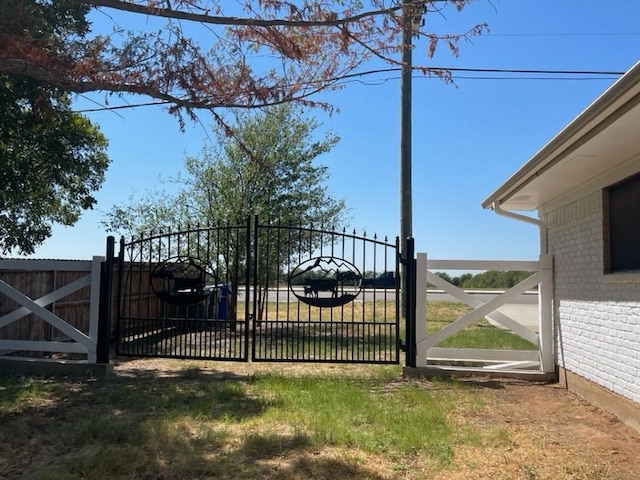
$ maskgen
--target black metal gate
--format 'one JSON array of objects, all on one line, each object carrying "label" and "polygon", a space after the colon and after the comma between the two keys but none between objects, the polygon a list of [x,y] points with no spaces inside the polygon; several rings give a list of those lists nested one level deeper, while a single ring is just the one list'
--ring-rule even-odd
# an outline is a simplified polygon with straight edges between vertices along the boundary
[{"label": "black metal gate", "polygon": [[198,227],[175,232],[163,232],[143,238],[121,239],[117,262],[117,312],[115,330],[117,355],[163,357],[191,359],[318,362],[398,363],[400,346],[400,316],[398,239],[393,244],[384,239],[318,228],[259,222],[257,218],[242,224],[202,228]]}]

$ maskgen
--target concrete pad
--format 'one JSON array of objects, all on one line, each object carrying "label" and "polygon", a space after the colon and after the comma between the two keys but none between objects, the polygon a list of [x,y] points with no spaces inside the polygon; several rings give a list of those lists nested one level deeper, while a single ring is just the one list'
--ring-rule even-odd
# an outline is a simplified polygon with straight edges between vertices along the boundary
[{"label": "concrete pad", "polygon": [[20,358],[0,357],[0,375],[16,375],[39,376],[49,377],[50,376],[70,376],[88,378],[102,378],[113,372],[113,364],[90,364],[86,362],[71,361],[48,359]]}]

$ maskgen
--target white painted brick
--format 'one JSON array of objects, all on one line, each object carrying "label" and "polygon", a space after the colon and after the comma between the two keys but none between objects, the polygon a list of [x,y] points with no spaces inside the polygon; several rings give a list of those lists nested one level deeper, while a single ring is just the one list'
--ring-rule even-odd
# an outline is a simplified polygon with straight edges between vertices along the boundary
[{"label": "white painted brick", "polygon": [[640,284],[621,284],[605,283],[603,272],[602,205],[599,191],[545,215],[543,219],[548,226],[548,241],[550,252],[554,256],[555,321],[558,328],[558,361],[561,366],[583,377],[630,399],[640,404]]}]

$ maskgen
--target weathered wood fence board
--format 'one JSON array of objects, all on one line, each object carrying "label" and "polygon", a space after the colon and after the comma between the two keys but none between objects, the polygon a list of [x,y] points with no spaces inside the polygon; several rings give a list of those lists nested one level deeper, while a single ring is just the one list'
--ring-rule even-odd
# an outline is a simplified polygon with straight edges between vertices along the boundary
[{"label": "weathered wood fence board", "polygon": [[103,257],[94,257],[93,261],[43,260],[0,260],[0,355],[16,357],[40,357],[58,354],[78,354],[90,363],[95,362],[97,335],[97,299],[99,295],[100,265]]}]

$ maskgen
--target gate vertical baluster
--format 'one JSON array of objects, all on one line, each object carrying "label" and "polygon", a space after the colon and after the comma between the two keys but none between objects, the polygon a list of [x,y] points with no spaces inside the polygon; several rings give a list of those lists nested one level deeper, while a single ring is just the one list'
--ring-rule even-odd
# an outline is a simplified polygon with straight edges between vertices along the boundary
[{"label": "gate vertical baluster", "polygon": [[[253,330],[252,355],[255,360],[256,356],[256,352],[258,340],[257,333],[258,328],[261,328],[261,319],[258,318],[257,301],[258,277],[258,254],[259,250],[258,241],[259,236],[258,233],[259,226],[258,225],[258,218],[256,214],[254,218],[254,228],[252,233],[253,241],[253,255],[252,259],[253,273]],[[260,331],[260,347],[262,344],[262,339],[263,335]]]},{"label": "gate vertical baluster", "polygon": [[[376,339],[376,327],[378,315],[377,308],[377,288],[374,283],[373,290],[373,316],[371,322],[368,326],[368,341],[369,347],[366,351],[365,357],[369,362],[371,358],[371,350],[370,346],[371,344],[375,345]],[[373,274],[375,278],[378,273],[377,267],[378,245],[378,240],[377,233],[374,233],[373,240],[374,238],[373,249]],[[384,313],[384,302],[381,309]]]},{"label": "gate vertical baluster", "polygon": [[[271,219],[268,224],[266,247],[266,256],[267,256],[265,269],[266,273],[265,281],[264,304],[265,314],[270,330],[270,347],[271,345],[270,352],[271,357],[277,360],[280,359],[279,355],[281,354],[278,341],[278,330],[277,315],[273,320],[269,320],[269,310],[268,293],[269,287],[272,281],[271,269],[272,267],[272,253],[271,249],[272,239],[276,228]],[[278,307],[276,301],[276,312]]]},{"label": "gate vertical baluster", "polygon": [[130,315],[130,324],[132,328],[132,338],[135,340],[133,344],[133,354],[139,354],[141,345],[138,333],[139,325],[137,318],[139,315],[139,297],[135,307],[135,314],[133,309],[134,289],[135,275],[136,271],[135,260],[138,254],[135,249],[140,247],[140,243],[137,243],[131,246],[131,280],[129,283]]},{"label": "gate vertical baluster", "polygon": [[[296,358],[300,360],[300,347],[302,344],[302,356],[304,359],[305,345],[305,330],[310,321],[307,317],[307,320],[301,328],[300,315],[302,311],[300,305],[301,302],[299,300],[297,305],[298,321],[297,326],[296,354]],[[298,236],[295,247],[298,251],[298,260],[296,265],[300,265],[302,262],[302,245],[303,247],[302,238],[302,225],[301,222],[298,226]],[[307,311],[311,308],[308,304],[307,306]],[[301,332],[302,334],[302,341],[300,337]],[[309,317],[309,314],[306,315]],[[302,329],[302,333],[300,330]],[[303,294],[304,296],[304,289]]]},{"label": "gate vertical baluster", "polygon": [[[219,225],[216,231],[216,258],[219,258],[219,254],[222,253],[225,260],[225,278],[228,278],[229,261],[231,245],[231,223],[227,218],[223,231]],[[218,356],[231,356],[231,352],[236,346],[231,337],[227,335],[226,329],[214,328],[212,337],[210,341]],[[226,319],[221,319],[219,310],[220,296],[222,292],[218,289],[218,285],[222,283],[220,276],[220,269],[216,268],[215,281],[217,291],[215,299],[216,304],[214,306],[215,312],[216,326],[219,326],[221,321],[226,321]],[[224,327],[228,324],[223,323]],[[224,238],[221,236],[224,232]]]},{"label": "gate vertical baluster", "polygon": [[[266,258],[258,264],[259,268],[264,269],[265,273],[264,287],[265,288],[262,307],[265,318],[265,324],[269,330],[269,358],[278,358],[278,350],[277,327],[272,320],[269,319],[269,304],[268,300],[269,288],[271,281],[271,238],[273,234],[273,221],[270,217],[266,225],[267,231],[267,238],[262,251]],[[275,353],[274,350],[274,344],[275,346]]]},{"label": "gate vertical baluster", "polygon": [[[244,228],[245,234],[244,236],[245,240],[245,277],[244,281],[245,295],[245,301],[244,330],[241,338],[244,339],[244,360],[248,362],[248,353],[250,329],[250,272],[251,250],[250,225],[250,217],[248,217]],[[238,250],[240,245],[238,243]]]},{"label": "gate vertical baluster", "polygon": [[[324,347],[324,351],[321,358],[326,358],[329,356],[333,356],[334,352],[334,344],[337,339],[337,325],[334,324],[334,309],[329,307],[328,311],[329,319],[329,329],[330,333],[328,337],[325,337]],[[334,252],[333,235],[332,233],[327,236],[329,237],[327,241],[330,241],[329,249],[330,251],[330,258],[333,258]],[[322,226],[323,236],[326,227]],[[334,333],[334,329],[336,330]]]},{"label": "gate vertical baluster", "polygon": [[[126,247],[127,262],[126,271],[123,269],[123,278],[121,283],[124,291],[122,296],[123,300],[122,310],[124,323],[123,321],[122,335],[121,338],[124,340],[130,337],[131,326],[132,308],[131,292],[133,279],[132,264],[133,248],[133,244],[129,243]],[[131,346],[130,342],[123,343],[123,349],[130,350]],[[134,237],[131,237],[131,241],[133,241]]]},{"label": "gate vertical baluster", "polygon": [[[190,322],[192,321],[190,317],[190,313],[189,309],[190,305],[185,306],[185,318],[183,323],[179,326],[178,333],[175,337],[178,343],[178,348],[179,356],[183,356],[185,354],[185,350],[184,345],[186,341],[186,335],[185,331],[188,332]],[[192,228],[189,222],[186,227],[186,234],[185,232],[186,240],[186,255],[188,258],[191,257],[191,244]],[[190,307],[195,310],[195,314],[197,317],[197,304]]]},{"label": "gate vertical baluster", "polygon": [[129,283],[130,319],[129,321],[131,326],[133,342],[133,353],[139,354],[141,346],[138,331],[140,327],[139,323],[140,301],[138,296],[137,301],[135,304],[135,309],[133,308],[134,304],[134,292],[135,288],[134,283],[136,280],[136,274],[137,268],[135,264],[135,260],[139,254],[136,249],[140,249],[140,242],[131,245],[131,279]]},{"label": "gate vertical baluster", "polygon": [[[164,352],[166,349],[166,342],[164,337],[164,332],[168,332],[168,328],[172,321],[170,315],[170,308],[176,308],[175,312],[173,322],[176,323],[176,318],[178,313],[177,306],[169,306],[163,299],[162,303],[164,312],[162,320],[160,324],[160,330],[163,334],[161,337],[161,347]],[[170,227],[169,227],[166,234],[166,253],[165,257],[168,259],[173,256],[172,245],[171,245],[174,233],[172,232]],[[162,255],[159,259],[162,260]]]},{"label": "gate vertical baluster", "polygon": [[[231,289],[227,291],[227,318],[222,321],[219,317],[221,290],[224,283],[221,278],[221,269],[224,269],[226,285],[228,288],[230,280],[230,264],[232,260],[229,255],[231,226],[228,220],[225,225],[215,221],[215,227],[209,222],[207,229],[207,250],[206,254],[213,278],[213,290],[208,299],[205,320],[202,337],[205,345],[204,350],[208,358],[230,358],[225,353],[225,345],[231,345],[231,337],[227,330],[230,326],[227,322],[230,311],[229,306],[231,301],[230,296],[238,286],[232,284]],[[221,237],[225,231],[227,235],[226,239]]]},{"label": "gate vertical baluster", "polygon": [[230,245],[230,233],[231,226],[228,219],[224,225],[217,224],[215,231],[214,247],[212,257],[215,257],[216,263],[216,267],[214,271],[214,287],[215,291],[213,295],[213,316],[215,322],[212,328],[208,333],[208,340],[209,350],[215,353],[213,354],[220,358],[228,358],[232,347],[232,344],[226,333],[226,319],[220,318],[220,300],[222,293],[221,287],[222,283],[219,262],[221,255],[224,259],[225,278],[228,274]]},{"label": "gate vertical baluster", "polygon": [[[248,304],[250,289],[245,278],[240,279],[240,262],[242,258],[240,254],[241,242],[241,228],[246,229],[245,242],[251,240],[247,237],[249,233],[248,224],[245,228],[240,222],[235,222],[232,231],[230,222],[228,220],[227,225],[228,225],[227,236],[225,240],[226,247],[225,259],[231,258],[232,253],[235,257],[232,263],[235,269],[232,273],[227,265],[226,281],[227,286],[233,277],[237,285],[232,285],[233,292],[237,292],[241,282],[244,284],[245,292],[245,321],[242,325],[246,325],[249,313]],[[247,328],[243,327],[245,331],[244,335],[233,334],[230,332],[237,332],[238,325],[237,320],[237,295],[232,303],[233,310],[228,310],[227,321],[230,313],[232,322],[235,318],[236,322],[229,324],[229,333],[224,333],[228,335],[229,354],[233,354],[233,359],[243,359],[248,362],[247,344],[248,340],[246,336]],[[245,272],[245,277],[250,270],[250,266],[246,265]],[[245,250],[249,244],[244,245]],[[247,252],[242,254],[246,256]]]},{"label": "gate vertical baluster", "polygon": [[[277,268],[275,281],[276,289],[276,315],[275,319],[279,326],[280,307],[280,303],[281,263],[282,232],[281,227],[281,220],[278,220],[276,234],[276,268]],[[284,323],[285,329],[278,328],[278,335],[282,340],[281,351],[284,357],[288,359],[288,347],[286,333],[288,330],[288,311],[286,308],[285,313],[285,318]]]},{"label": "gate vertical baluster", "polygon": [[[150,325],[155,332],[157,325],[157,320],[152,320],[151,309],[151,295],[152,291],[151,286],[151,280],[150,275],[153,268],[151,263],[154,261],[153,254],[153,234],[151,234],[149,241],[149,254],[146,268],[148,280],[147,301],[147,305],[146,309],[147,313],[147,320],[144,322],[146,334],[145,335],[146,343],[144,351],[149,352],[151,345],[150,339],[152,336],[148,334]],[[158,247],[159,249],[157,253],[158,257],[157,260],[158,264],[162,259],[160,247]],[[162,236],[163,232],[161,228],[158,235]],[[141,270],[140,281],[142,286],[142,270]],[[141,254],[141,269],[142,267],[142,263],[143,257]],[[160,246],[160,238],[158,238],[158,243]]]},{"label": "gate vertical baluster", "polygon": [[128,280],[127,283],[128,313],[127,324],[127,337],[135,339],[134,342],[129,342],[129,347],[130,353],[137,353],[138,340],[135,329],[138,325],[135,321],[134,312],[133,293],[135,277],[135,269],[134,260],[136,255],[135,250],[138,246],[138,244],[132,244],[128,247],[129,261],[129,265],[127,271]]},{"label": "gate vertical baluster", "polygon": [[[150,320],[154,326],[154,330],[158,331],[158,323],[160,327],[160,331],[164,331],[164,326],[166,323],[166,318],[168,313],[167,308],[165,301],[158,296],[155,296],[156,313],[153,321]],[[157,264],[159,264],[164,259],[168,259],[169,255],[164,255],[161,250],[158,254]],[[155,268],[151,264],[149,268]],[[151,277],[149,281],[151,284]]]},{"label": "gate vertical baluster", "polygon": [[[318,307],[318,318],[314,325],[313,332],[311,330],[312,326],[310,324],[310,344],[313,350],[308,353],[315,359],[317,355],[317,351],[318,343],[321,338],[323,333],[322,316],[322,309]],[[313,233],[314,235],[313,224],[309,233],[309,253],[311,257],[313,250]],[[322,253],[322,244],[320,239],[320,256]]]},{"label": "gate vertical baluster", "polygon": [[[364,334],[365,330],[366,314],[368,305],[366,297],[366,291],[364,287],[364,280],[363,282],[363,302],[362,317],[359,323],[359,329],[358,327],[360,343],[358,350],[358,358],[360,359],[363,354],[363,350],[365,342],[365,338]],[[363,242],[362,252],[363,278],[366,273],[367,259],[366,261],[367,243],[367,235],[366,230],[363,233],[363,237],[362,244]]]},{"label": "gate vertical baluster", "polygon": [[[198,333],[200,325],[205,314],[206,304],[206,298],[194,306],[194,317],[190,320],[185,337],[185,354],[191,357],[199,357],[198,340],[199,335]],[[192,243],[195,242],[195,246],[191,247],[190,254],[195,248],[195,258],[199,259],[198,262],[202,260],[200,253],[200,221],[196,222],[195,230],[190,235],[192,238]],[[198,263],[197,266],[204,270],[197,274],[201,275],[203,294],[206,286],[206,265]]]},{"label": "gate vertical baluster", "polygon": [[[402,315],[401,308],[401,300],[400,293],[398,289],[396,283],[396,309],[395,336],[395,346],[394,353],[395,357],[394,360],[399,360],[401,339],[400,338],[400,319]],[[400,237],[396,237],[395,243],[396,245],[396,272],[400,272],[401,258],[401,242]],[[414,256],[415,250],[411,254],[412,258]],[[415,248],[413,242],[412,244],[413,248]],[[397,279],[398,282],[401,279]]]},{"label": "gate vertical baluster", "polygon": [[[132,310],[132,322],[134,326],[134,334],[133,338],[136,340],[134,344],[136,346],[135,353],[139,353],[143,345],[139,340],[140,338],[139,331],[141,327],[140,323],[141,309],[140,275],[141,261],[138,257],[142,258],[142,243],[138,243],[134,248],[137,248],[137,252],[133,252],[132,262],[132,286],[131,299],[136,298],[136,304],[135,315]],[[134,280],[137,280],[137,286],[133,286]],[[136,266],[135,259],[139,259]]]},{"label": "gate vertical baluster", "polygon": [[[301,332],[301,328],[305,328],[308,323],[308,319],[304,327],[301,326],[300,318],[301,314],[301,302],[297,301],[297,306],[296,343],[296,358],[299,359],[300,357],[300,347],[302,344],[302,351],[304,356],[304,340],[302,342],[300,339]],[[302,231],[302,225],[298,223],[297,234],[296,248],[298,252],[298,256],[296,265],[300,265],[302,261],[303,238]],[[302,333],[304,339],[304,330]],[[311,308],[308,305],[307,308]]]},{"label": "gate vertical baluster", "polygon": [[[237,317],[237,298],[232,301],[232,295],[236,295],[238,287],[230,280],[235,279],[235,283],[239,283],[238,272],[238,265],[239,261],[238,252],[239,248],[238,241],[238,228],[235,224],[232,226],[230,220],[227,220],[225,230],[224,247],[226,251],[224,252],[225,266],[224,279],[216,280],[222,284],[226,292],[226,303],[225,308],[226,316],[223,320],[224,329],[220,332],[220,344],[224,343],[227,347],[226,352],[227,357],[235,359],[241,354],[241,345],[238,345],[238,340],[237,336],[233,334],[236,323],[232,323],[233,319]],[[218,246],[222,241],[219,230],[217,237]],[[237,270],[234,272],[229,271],[232,266]],[[232,254],[235,254],[235,260],[231,261]]]},{"label": "gate vertical baluster", "polygon": [[[123,300],[126,299],[123,303],[123,313],[126,312],[126,321],[124,324],[122,339],[127,339],[134,338],[131,333],[133,330],[133,308],[132,293],[134,278],[134,267],[133,263],[134,253],[134,243],[135,237],[131,236],[131,242],[126,245],[127,266],[124,275],[123,283],[124,287]],[[130,341],[126,341],[126,349],[129,355],[136,344]]]},{"label": "gate vertical baluster", "polygon": [[[167,306],[164,300],[156,297],[156,304],[157,310],[154,319],[150,318],[148,322],[152,327],[152,331],[157,332],[164,332],[160,337],[160,341],[156,341],[154,348],[154,354],[166,355],[166,341],[164,333],[167,329],[166,326]],[[160,228],[154,240],[152,232],[149,238],[149,250],[148,267],[149,273],[164,261],[169,259],[170,255],[165,251],[163,241],[169,233]],[[147,337],[151,339],[155,337],[155,335]],[[149,347],[153,346],[149,341]]]},{"label": "gate vertical baluster", "polygon": [[[199,330],[198,341],[198,348],[202,356],[209,358],[213,357],[211,350],[207,344],[207,340],[209,337],[209,313],[212,307],[211,303],[215,296],[214,294],[217,282],[216,277],[215,270],[208,273],[213,275],[213,286],[214,290],[205,302],[204,313],[204,322]],[[206,268],[214,268],[217,270],[218,264],[214,267],[213,266],[213,255],[211,249],[211,226],[209,222],[207,222],[207,236],[206,234],[207,244],[206,261],[207,263]]]},{"label": "gate vertical baluster", "polygon": [[239,226],[237,221],[232,225],[227,219],[226,237],[225,241],[226,245],[226,251],[224,255],[225,263],[223,284],[227,294],[225,307],[226,315],[223,325],[225,326],[223,336],[223,341],[229,345],[229,357],[232,359],[238,359],[242,358],[242,345],[238,343],[237,328],[237,318],[238,308],[237,303],[240,280],[239,275],[239,251],[240,247],[239,240]]},{"label": "gate vertical baluster", "polygon": [[286,297],[286,306],[287,318],[286,331],[285,333],[287,341],[287,354],[290,359],[295,359],[294,354],[294,341],[291,337],[295,331],[294,326],[290,323],[291,319],[290,305],[291,303],[291,292],[289,286],[290,261],[292,256],[291,249],[291,223],[290,219],[287,223],[286,236],[286,244],[287,248],[285,262],[286,260],[287,271],[282,273],[285,273]]},{"label": "gate vertical baluster", "polygon": [[[331,354],[331,359],[335,355],[337,360],[338,354],[338,346],[339,336],[342,334],[339,330],[339,326],[336,321],[334,313],[334,308],[329,308],[329,313],[330,327],[331,333],[329,339],[329,347],[327,351]],[[330,235],[330,244],[331,258],[333,259],[335,252],[335,229],[332,227]],[[328,356],[327,352],[324,357]]]},{"label": "gate vertical baluster", "polygon": [[[356,259],[356,240],[355,238],[356,232],[355,228],[352,233],[351,242],[351,264],[357,268]],[[351,310],[350,327],[352,330],[356,330],[355,315],[355,303],[352,303]],[[356,340],[355,331],[353,331],[351,335],[351,360],[353,361],[354,357],[354,353]],[[356,286],[354,283],[353,287],[355,290]],[[358,281],[357,277],[354,282]],[[364,303],[364,296],[363,298],[363,305]]]}]

